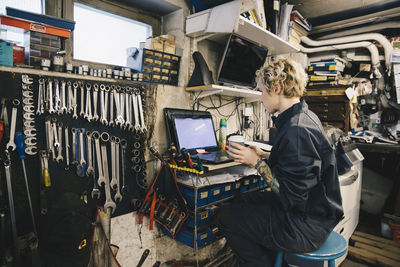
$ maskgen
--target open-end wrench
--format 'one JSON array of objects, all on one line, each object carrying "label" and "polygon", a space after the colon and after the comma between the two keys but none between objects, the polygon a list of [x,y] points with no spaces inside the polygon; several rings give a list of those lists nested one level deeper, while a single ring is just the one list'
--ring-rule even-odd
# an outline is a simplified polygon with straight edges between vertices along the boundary
[{"label": "open-end wrench", "polygon": [[72,84],[71,81],[69,81],[67,82],[68,90],[68,102],[67,113],[69,113],[69,114],[73,112],[74,108],[73,107],[74,100],[74,96],[72,88]]},{"label": "open-end wrench", "polygon": [[120,98],[120,113],[121,111],[120,115],[122,119],[121,118],[121,123],[120,127],[123,128],[125,125],[126,120],[125,119],[125,99],[126,93],[125,88],[121,91]]},{"label": "open-end wrench", "polygon": [[116,206],[115,202],[112,200],[111,196],[109,180],[108,164],[107,157],[107,143],[109,140],[109,134],[105,132],[104,131],[101,135],[101,139],[102,143],[101,142],[102,156],[102,162],[105,180],[105,189],[106,201],[104,205],[104,207],[107,211],[111,208],[111,213],[114,213]]},{"label": "open-end wrench", "polygon": [[66,98],[66,83],[63,79],[61,82],[61,108],[59,110],[59,114],[62,114],[67,113]]},{"label": "open-end wrench", "polygon": [[84,128],[80,128],[79,131],[79,166],[81,166],[83,167],[86,162],[84,152]]},{"label": "open-end wrench", "polygon": [[100,114],[101,112],[100,122],[105,125],[107,124],[107,118],[105,112],[105,100],[104,98],[105,86],[106,85],[102,84],[100,86]]},{"label": "open-end wrench", "polygon": [[76,128],[72,128],[71,130],[72,134],[72,164],[76,164],[77,163],[76,158],[76,152],[77,154],[76,147],[76,140],[77,130]]},{"label": "open-end wrench", "polygon": [[115,122],[114,121],[114,97],[113,95],[115,91],[115,87],[113,84],[111,87],[110,93],[109,91],[110,95],[110,102],[109,100],[110,108],[110,116],[108,124],[110,126],[114,126]]},{"label": "open-end wrench", "polygon": [[60,145],[58,138],[57,124],[57,120],[56,118],[52,118],[52,126],[54,142],[54,147],[58,148]]},{"label": "open-end wrench", "polygon": [[123,123],[123,118],[121,116],[120,98],[120,88],[118,85],[117,88],[114,92],[114,98],[116,110],[116,115],[115,124],[119,126]]},{"label": "open-end wrench", "polygon": [[98,91],[99,89],[98,84],[94,84],[93,87],[93,120],[96,121],[100,118],[99,117],[97,113],[98,99]]},{"label": "open-end wrench", "polygon": [[147,131],[146,125],[145,124],[143,111],[141,95],[140,92],[137,96],[138,100],[139,113],[140,117],[141,127],[141,132],[143,132],[143,133]]},{"label": "open-end wrench", "polygon": [[10,132],[9,141],[6,146],[7,150],[11,149],[11,151],[14,151],[16,147],[14,140],[15,130],[16,126],[17,114],[17,109],[20,103],[21,102],[17,99],[14,99],[13,101],[13,105],[11,119],[11,123]]},{"label": "open-end wrench", "polygon": [[98,185],[101,186],[104,182],[105,184],[105,180],[103,172],[102,161],[101,151],[100,144],[100,136],[99,132],[95,131],[93,131],[92,134],[92,138],[94,139],[96,154],[96,158],[98,174]]},{"label": "open-end wrench", "polygon": [[64,169],[68,170],[69,168],[70,161],[69,160],[69,147],[70,149],[69,140],[69,130],[67,126],[66,126],[64,130],[65,140],[65,148],[66,164],[66,168]]},{"label": "open-end wrench", "polygon": [[122,194],[126,194],[128,190],[128,188],[126,184],[125,175],[125,170],[126,166],[125,165],[125,155],[127,146],[127,142],[125,139],[121,139],[120,141],[121,151],[121,156],[122,174],[122,184],[123,182],[122,188],[121,190]]},{"label": "open-end wrench", "polygon": [[84,101],[85,97],[84,88],[84,83],[82,82],[80,82],[80,107],[80,111],[79,115],[82,117],[84,117],[85,114],[84,109]]},{"label": "open-end wrench", "polygon": [[77,112],[77,93],[78,83],[76,82],[74,82],[73,87],[73,106],[72,104],[73,110],[73,114],[72,118],[75,119],[79,118],[78,117]]},{"label": "open-end wrench", "polygon": [[32,78],[27,75],[21,75],[22,81],[24,84],[33,84],[33,78]]},{"label": "open-end wrench", "polygon": [[109,96],[110,87],[109,86],[105,86],[104,95],[104,113],[105,123],[103,124],[108,125],[108,116]]},{"label": "open-end wrench", "polygon": [[58,113],[60,108],[61,104],[60,92],[59,83],[57,79],[54,80],[55,88],[55,96],[54,107],[55,113]]},{"label": "open-end wrench", "polygon": [[122,196],[120,190],[120,169],[119,158],[120,142],[120,138],[116,137],[115,140],[115,148],[116,168],[116,173],[117,187],[117,191],[114,197],[115,201],[119,202],[122,200]]},{"label": "open-end wrench", "polygon": [[86,100],[85,111],[84,118],[88,120],[90,122],[92,119],[92,115],[91,98],[91,85],[90,83],[86,83]]},{"label": "open-end wrench", "polygon": [[59,163],[63,161],[62,150],[62,133],[63,135],[62,128],[63,126],[61,122],[60,121],[57,125],[58,129],[58,140],[59,144],[58,149],[58,154],[56,160]]},{"label": "open-end wrench", "polygon": [[49,107],[49,113],[52,114],[55,112],[53,104],[53,87],[52,89],[53,82],[50,80],[48,80],[47,89],[47,100],[49,105],[48,109]]},{"label": "open-end wrench", "polygon": [[36,114],[38,115],[43,114],[44,110],[44,106],[43,99],[44,90],[45,82],[43,78],[39,78],[39,85],[37,103],[37,107]]},{"label": "open-end wrench", "polygon": [[20,266],[20,253],[18,241],[17,229],[15,211],[15,210],[12,187],[11,174],[10,166],[11,166],[10,154],[8,150],[5,151],[6,155],[6,159],[4,162],[5,171],[6,179],[8,194],[10,213],[11,219],[11,223],[13,238],[14,247],[15,261],[16,266]]},{"label": "open-end wrench", "polygon": [[46,140],[46,144],[47,150],[50,154],[52,150],[52,135],[51,122],[51,118],[49,117],[47,117],[45,121],[45,126]]},{"label": "open-end wrench", "polygon": [[93,157],[92,152],[93,148],[92,143],[92,136],[91,132],[87,131],[86,132],[86,139],[87,143],[86,147],[87,149],[87,164],[88,166],[86,172],[87,176],[90,176],[91,173],[94,172],[93,163]]},{"label": "open-end wrench", "polygon": [[115,190],[117,185],[116,168],[116,154],[115,145],[116,145],[115,141],[115,137],[113,136],[110,137],[111,149],[111,171],[112,179],[110,183],[111,188],[114,190]]},{"label": "open-end wrench", "polygon": [[130,97],[131,99],[130,95],[132,91],[131,88],[127,87],[126,90],[125,99],[126,117],[125,126],[128,130],[130,128],[132,123],[131,122],[131,112]]},{"label": "open-end wrench", "polygon": [[134,92],[136,93],[131,95],[132,99],[134,115],[135,119],[135,123],[134,128],[136,132],[139,132],[141,128],[139,120],[139,111],[138,107],[137,96],[136,91]]},{"label": "open-end wrench", "polygon": [[[93,188],[91,194],[92,199],[100,199],[101,193],[98,187],[98,185],[96,179],[96,173],[94,167],[93,170],[91,173],[93,180]],[[92,150],[91,152],[94,158],[95,152],[95,145],[93,141],[90,148]]]}]

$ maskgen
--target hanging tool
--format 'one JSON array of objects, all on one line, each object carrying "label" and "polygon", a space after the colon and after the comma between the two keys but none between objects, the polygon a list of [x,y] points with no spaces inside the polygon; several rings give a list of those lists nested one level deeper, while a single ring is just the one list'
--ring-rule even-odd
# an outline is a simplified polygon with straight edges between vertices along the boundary
[{"label": "hanging tool", "polygon": [[143,253],[137,265],[137,267],[141,267],[145,261],[148,256],[150,252],[149,248],[148,250],[147,248]]},{"label": "hanging tool", "polygon": [[32,204],[27,175],[25,164],[25,147],[24,140],[23,136],[21,132],[17,132],[15,135],[15,139],[19,156],[21,160],[23,171],[27,193],[28,202],[29,204],[32,222],[33,229],[35,234],[37,235],[37,231]]},{"label": "hanging tool", "polygon": [[15,209],[14,204],[12,188],[11,177],[11,169],[10,171],[11,166],[10,153],[8,150],[5,150],[6,159],[4,162],[6,178],[7,188],[8,191],[9,207],[11,219],[12,229],[14,247],[15,265],[18,267],[20,266],[20,254],[18,242],[18,237],[16,225]]},{"label": "hanging tool", "polygon": [[0,121],[0,144],[1,142],[3,137],[4,129],[4,121]]},{"label": "hanging tool", "polygon": [[20,102],[18,99],[14,99],[13,102],[12,115],[11,120],[10,137],[9,141],[6,146],[7,149],[10,149],[11,147],[11,151],[15,150],[16,146],[14,142],[14,137],[16,124],[17,114],[17,109]]}]

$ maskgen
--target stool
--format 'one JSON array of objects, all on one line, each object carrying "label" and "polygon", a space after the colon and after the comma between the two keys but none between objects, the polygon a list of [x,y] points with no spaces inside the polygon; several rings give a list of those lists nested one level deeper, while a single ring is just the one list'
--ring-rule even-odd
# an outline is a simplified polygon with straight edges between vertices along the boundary
[{"label": "stool", "polygon": [[[339,258],[345,254],[347,250],[347,243],[345,239],[339,234],[335,232],[331,232],[331,233],[323,245],[318,249],[314,251],[310,252],[300,253],[302,254],[296,253],[286,253],[292,256],[309,260],[320,261],[328,261],[328,267],[335,267],[335,259]],[[274,267],[281,267],[283,258],[283,251],[279,251],[276,259]]]}]

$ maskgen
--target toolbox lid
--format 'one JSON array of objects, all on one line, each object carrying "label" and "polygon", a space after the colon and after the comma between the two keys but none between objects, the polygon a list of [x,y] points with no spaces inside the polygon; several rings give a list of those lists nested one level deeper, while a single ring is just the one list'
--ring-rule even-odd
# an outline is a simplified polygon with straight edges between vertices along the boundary
[{"label": "toolbox lid", "polygon": [[75,26],[75,21],[68,20],[59,18],[58,17],[40,14],[30,12],[22,10],[9,7],[6,7],[6,12],[7,16],[10,16],[27,20],[38,22],[57,27],[67,29],[71,31],[73,31]]}]

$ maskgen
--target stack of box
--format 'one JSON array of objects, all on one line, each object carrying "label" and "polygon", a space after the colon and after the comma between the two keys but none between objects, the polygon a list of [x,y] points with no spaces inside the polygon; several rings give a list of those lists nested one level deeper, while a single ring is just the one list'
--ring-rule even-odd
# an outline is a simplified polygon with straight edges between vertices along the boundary
[{"label": "stack of box", "polygon": [[171,54],[175,54],[175,36],[170,34],[165,34],[167,35],[163,35],[155,37],[148,38],[146,41],[140,44],[140,48],[144,48],[154,50]]},{"label": "stack of box", "polygon": [[25,54],[27,60],[27,64],[31,66],[40,66],[42,59],[48,59],[52,60],[56,53],[61,50],[61,37],[38,32],[31,31],[26,33],[25,47],[27,47]]},{"label": "stack of box", "polygon": [[331,86],[338,85],[339,78],[341,75],[341,73],[344,69],[344,65],[342,62],[333,60],[326,61],[310,62],[308,69],[309,80],[307,86],[308,89],[311,89],[312,87],[327,86]]}]

